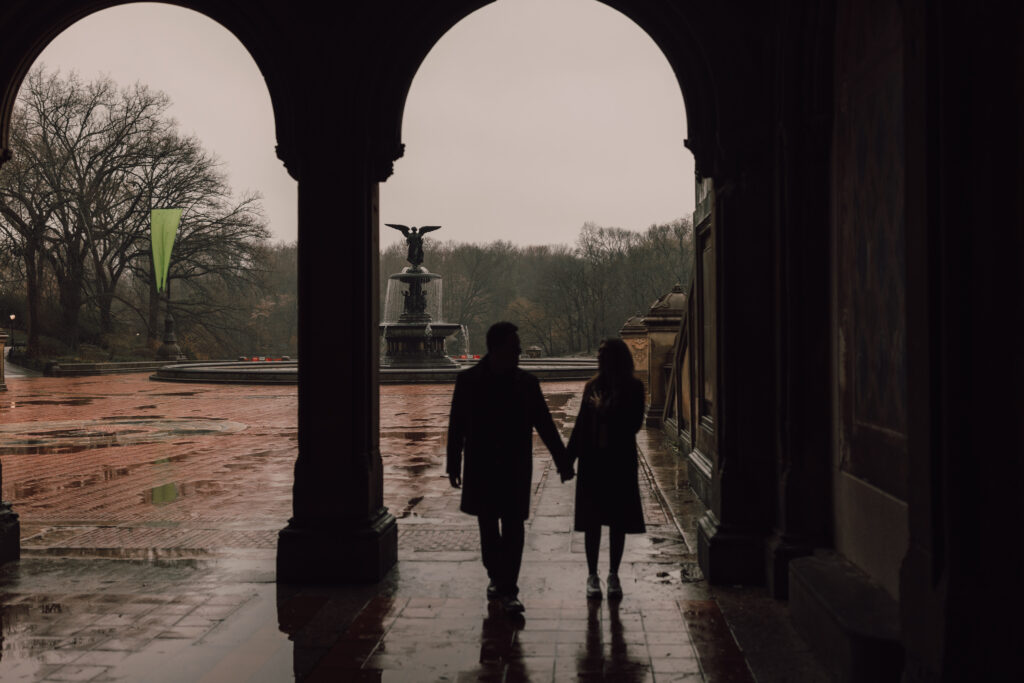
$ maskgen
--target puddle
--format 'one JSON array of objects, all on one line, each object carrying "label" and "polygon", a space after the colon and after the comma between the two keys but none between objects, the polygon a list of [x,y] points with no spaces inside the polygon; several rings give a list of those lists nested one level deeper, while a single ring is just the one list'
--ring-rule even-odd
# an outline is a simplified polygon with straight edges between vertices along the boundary
[{"label": "puddle", "polygon": [[431,434],[425,431],[406,431],[402,433],[403,438],[411,442],[416,442],[425,440],[431,437]]},{"label": "puddle", "polygon": [[36,495],[45,490],[41,481],[29,481],[27,482],[15,482],[13,486],[13,497],[16,499],[25,499]]},{"label": "puddle", "polygon": [[155,505],[161,505],[174,502],[179,496],[178,486],[172,482],[148,490],[143,493],[143,502]]},{"label": "puddle", "polygon": [[424,496],[416,496],[408,501],[399,518],[402,519],[407,518],[411,513],[413,508],[423,500]]},{"label": "puddle", "polygon": [[89,420],[50,422],[35,422],[0,425],[0,455],[51,454],[77,453],[85,450],[169,441],[186,437],[234,433],[244,430],[247,425],[218,418],[156,418],[144,416],[121,416]]},{"label": "puddle", "polygon": [[103,465],[103,470],[102,472],[104,481],[112,481],[121,477],[126,476],[131,473],[131,468],[124,466],[119,466]]},{"label": "puddle", "polygon": [[224,487],[221,482],[213,480],[199,480],[190,482],[171,482],[143,491],[142,498],[144,503],[155,505],[165,505],[176,501],[181,498],[194,496],[215,495],[224,492]]},{"label": "puddle", "polygon": [[69,490],[81,489],[99,483],[106,478],[100,473],[95,473],[90,475],[71,478],[52,478],[48,480],[32,480],[25,482],[15,482],[12,487],[13,496],[15,500],[26,500],[38,495]]},{"label": "puddle", "polygon": [[101,443],[97,442],[86,445],[81,444],[69,445],[34,445],[30,444],[13,446],[6,446],[0,447],[0,455],[40,455],[73,454],[88,450],[113,446],[124,445],[111,442],[109,443]]},{"label": "puddle", "polygon": [[[80,547],[41,547],[41,548],[23,548],[23,557],[50,557],[129,560],[142,561],[156,567],[166,567],[198,569],[205,566],[203,558],[215,556],[215,551],[207,548],[183,547],[166,548]],[[61,648],[73,648],[85,644],[92,647],[96,641],[94,637],[86,637],[80,644],[75,635],[61,640]],[[5,636],[5,654],[7,649]]]},{"label": "puddle", "polygon": [[646,581],[657,584],[670,585],[677,585],[683,583],[696,583],[704,580],[704,578],[698,564],[692,561],[683,561],[679,568],[668,571],[660,571],[644,577]]},{"label": "puddle", "polygon": [[18,401],[11,403],[11,407],[31,405],[38,405],[75,406],[82,406],[92,404],[93,398],[79,397],[81,398],[57,399],[39,399]]},{"label": "puddle", "polygon": [[40,436],[56,438],[66,438],[83,436],[96,437],[104,437],[117,435],[114,432],[90,431],[83,429],[58,429],[38,432],[26,432],[24,436]]},{"label": "puddle", "polygon": [[577,395],[574,393],[555,393],[553,394],[545,394],[545,398],[550,410],[554,412],[556,408],[561,408],[567,404],[570,400]]}]

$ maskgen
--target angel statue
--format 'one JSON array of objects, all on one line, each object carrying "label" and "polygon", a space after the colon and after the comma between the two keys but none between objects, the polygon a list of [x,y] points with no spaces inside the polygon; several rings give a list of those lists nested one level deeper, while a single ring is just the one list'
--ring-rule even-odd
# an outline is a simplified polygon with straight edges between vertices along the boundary
[{"label": "angel statue", "polygon": [[440,229],[441,226],[425,226],[420,228],[414,227],[410,228],[406,226],[397,224],[384,224],[387,226],[401,231],[405,237],[408,246],[407,261],[412,265],[413,269],[418,269],[422,263],[424,258],[422,237],[425,233]]}]

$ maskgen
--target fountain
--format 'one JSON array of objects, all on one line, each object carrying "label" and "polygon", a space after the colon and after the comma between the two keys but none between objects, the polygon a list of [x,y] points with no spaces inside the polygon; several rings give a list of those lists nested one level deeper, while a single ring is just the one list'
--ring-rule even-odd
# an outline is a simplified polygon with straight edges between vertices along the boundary
[{"label": "fountain", "polygon": [[407,259],[411,265],[390,276],[385,300],[384,321],[379,325],[384,342],[380,363],[381,369],[407,370],[428,369],[451,370],[458,364],[448,357],[445,351],[445,339],[461,329],[459,324],[442,322],[442,303],[441,275],[429,272],[423,265],[422,235],[441,226],[408,227],[400,225],[386,224],[390,227],[402,231],[408,245]]},{"label": "fountain", "polygon": [[[393,228],[402,231],[407,240],[409,266],[389,277],[380,332],[382,347],[378,377],[381,384],[452,383],[463,368],[477,361],[472,357],[458,363],[446,354],[445,340],[461,330],[468,345],[468,329],[460,324],[443,322],[442,303],[442,277],[423,267],[422,235],[441,226],[425,226],[418,229],[388,224]],[[150,379],[173,382],[256,384],[295,384],[298,380],[298,365],[296,361],[254,362],[231,362],[178,363],[160,368]],[[596,358],[529,358],[520,366],[546,381],[579,381],[590,378],[597,371]]]}]

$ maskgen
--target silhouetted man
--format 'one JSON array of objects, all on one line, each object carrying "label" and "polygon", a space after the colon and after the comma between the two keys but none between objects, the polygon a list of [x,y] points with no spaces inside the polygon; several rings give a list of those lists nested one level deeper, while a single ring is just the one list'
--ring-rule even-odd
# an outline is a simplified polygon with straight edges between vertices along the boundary
[{"label": "silhouetted man", "polygon": [[447,450],[447,470],[452,487],[462,487],[461,511],[479,517],[482,560],[491,581],[486,593],[489,600],[500,599],[507,613],[520,613],[525,609],[518,599],[518,581],[524,542],[524,523],[529,514],[532,471],[532,432],[535,427],[553,457],[563,482],[573,477],[564,445],[551,417],[536,377],[518,368],[520,342],[515,324],[501,321],[491,326],[486,338],[488,352],[477,365],[460,373],[457,377],[451,408]]}]

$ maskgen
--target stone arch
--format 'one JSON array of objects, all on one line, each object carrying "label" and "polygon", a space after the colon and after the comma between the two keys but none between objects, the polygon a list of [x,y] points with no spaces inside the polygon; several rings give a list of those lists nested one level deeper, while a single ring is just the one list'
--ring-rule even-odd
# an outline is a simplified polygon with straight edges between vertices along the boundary
[{"label": "stone arch", "polygon": [[[686,10],[649,5],[631,0],[597,0],[616,10],[643,30],[663,54],[673,71],[683,96],[689,138],[684,142],[694,155],[698,175],[712,175],[717,164],[718,116],[718,100],[707,55],[699,38],[701,33],[686,14]],[[368,103],[369,120],[374,122],[369,134],[375,160],[372,171],[376,180],[383,182],[391,175],[394,161],[403,156],[402,125],[406,100],[414,78],[427,55],[446,33],[463,19],[494,0],[467,0],[457,10],[446,12],[422,9],[413,10],[419,15],[403,25],[407,32],[396,32],[385,59],[380,62],[375,78],[378,86],[374,100]]]},{"label": "stone arch", "polygon": [[[701,567],[712,582],[763,583],[766,571],[764,538],[771,533],[777,499],[773,444],[776,374],[774,329],[790,321],[776,320],[773,289],[755,284],[775,282],[777,224],[766,230],[764,210],[775,205],[776,161],[773,156],[780,128],[790,131],[790,121],[781,121],[776,100],[780,87],[795,85],[776,81],[772,68],[779,19],[768,6],[736,9],[709,5],[680,6],[636,0],[599,0],[635,23],[653,40],[672,68],[683,96],[687,120],[687,146],[694,155],[697,177],[713,179],[714,266],[708,281],[716,312],[714,378],[718,400],[708,450],[713,452],[713,466],[706,488],[712,493],[697,541]],[[393,162],[404,154],[401,131],[405,101],[421,63],[440,38],[460,21],[492,0],[466,0],[453,9],[410,9],[399,22],[389,25],[388,46],[372,68],[360,75],[367,95],[362,111],[367,149],[367,176],[372,183],[383,182],[392,174]],[[827,26],[828,14],[809,9],[795,12],[784,24],[817,21]],[[816,97],[828,91],[812,79]],[[722,390],[744,384],[743,393]],[[819,191],[820,175],[808,183]],[[830,36],[826,30],[823,49],[828,51]],[[823,216],[816,213],[807,228]],[[665,140],[666,146],[684,142]]]},{"label": "stone arch", "polygon": [[[136,4],[138,0],[102,0],[90,3],[22,4],[18,31],[4,31],[5,48],[0,57],[0,165],[10,157],[9,132],[12,113],[22,82],[33,64],[49,43],[75,23],[97,12],[119,6]],[[292,100],[284,75],[266,47],[273,44],[273,28],[265,19],[263,25],[222,3],[197,0],[160,0],[161,4],[171,5],[194,11],[221,25],[239,41],[253,59],[266,82],[274,113],[277,142],[277,153],[293,178],[297,179],[296,165],[291,159],[293,122],[289,104]]]}]

